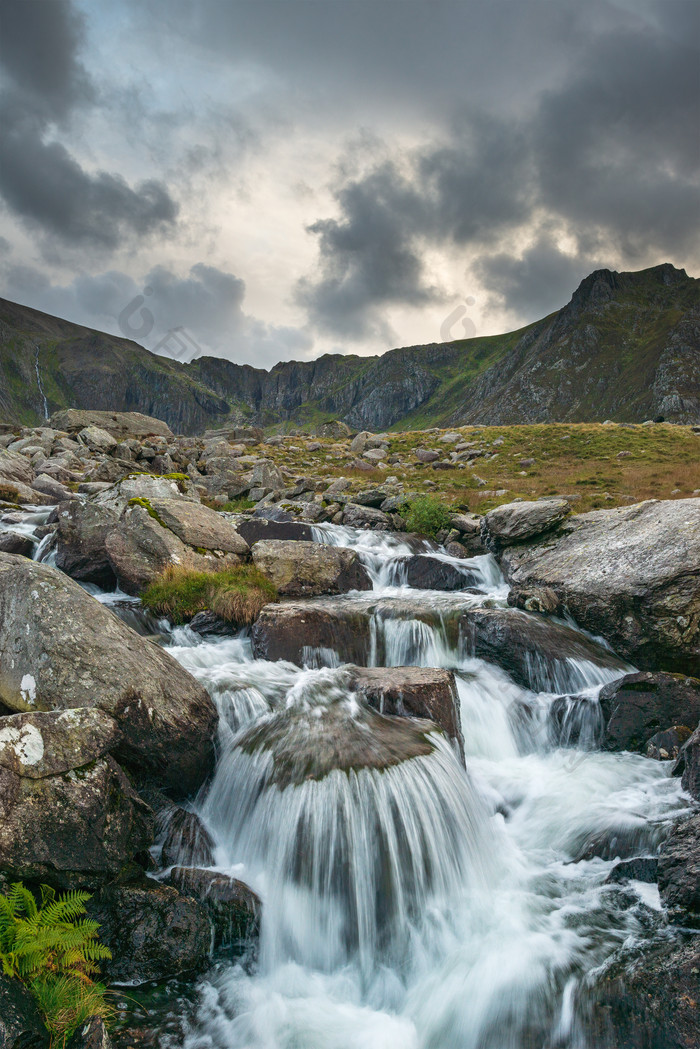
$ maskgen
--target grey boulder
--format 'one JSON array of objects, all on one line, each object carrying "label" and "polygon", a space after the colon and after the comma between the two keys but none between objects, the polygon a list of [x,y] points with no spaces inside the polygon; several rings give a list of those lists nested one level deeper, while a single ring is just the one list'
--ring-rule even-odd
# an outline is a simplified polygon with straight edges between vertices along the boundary
[{"label": "grey boulder", "polygon": [[253,546],[252,553],[255,566],[275,584],[281,596],[297,597],[344,593],[350,590],[371,590],[372,583],[367,570],[353,550],[297,540],[260,540]]}]

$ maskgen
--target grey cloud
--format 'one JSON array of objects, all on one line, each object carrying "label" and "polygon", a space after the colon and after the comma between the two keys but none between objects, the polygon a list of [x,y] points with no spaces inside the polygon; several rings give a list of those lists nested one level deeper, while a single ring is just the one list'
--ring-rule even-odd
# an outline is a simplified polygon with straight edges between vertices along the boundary
[{"label": "grey cloud", "polygon": [[40,233],[74,244],[113,248],[127,238],[139,238],[157,231],[164,233],[173,226],[179,210],[162,181],[147,179],[132,188],[121,175],[101,171],[89,174],[61,142],[48,139],[53,122],[67,119],[73,107],[92,101],[95,94],[77,55],[83,42],[82,21],[70,3],[54,0],[50,3],[37,3],[26,0],[6,0],[3,5],[0,61],[13,79],[0,96],[0,121],[3,127],[2,162],[0,166],[0,193],[11,210]]},{"label": "grey cloud", "polygon": [[[513,120],[470,111],[453,124],[451,139],[417,149],[407,158],[408,175],[392,178],[390,162],[336,189],[340,218],[320,221],[309,227],[319,238],[320,274],[302,282],[300,294],[317,328],[361,338],[374,328],[382,306],[431,300],[422,282],[421,258],[426,245],[463,247],[480,261],[477,270],[487,289],[502,297],[509,290],[508,307],[531,310],[536,274],[565,291],[563,277],[578,279],[591,256],[603,254],[634,266],[655,252],[698,255],[696,216],[700,215],[699,141],[697,133],[700,80],[695,52],[671,35],[630,27],[591,38],[562,86],[544,94],[527,119]],[[529,230],[540,238],[524,259],[521,279],[500,251],[503,241]],[[570,256],[553,250],[547,239],[553,222],[581,244]],[[541,293],[549,309],[563,299]],[[595,252],[585,249],[584,241],[597,245]]]},{"label": "grey cloud", "polygon": [[561,307],[581,280],[593,270],[607,265],[605,259],[579,253],[573,256],[561,250],[551,234],[544,232],[519,258],[508,252],[500,252],[478,258],[473,267],[475,275],[491,293],[491,306],[502,309],[504,307],[518,318],[538,319]]},{"label": "grey cloud", "polygon": [[[266,323],[244,312],[245,284],[243,280],[216,267],[198,262],[184,278],[161,266],[154,267],[139,283],[125,273],[113,270],[97,275],[79,275],[68,285],[55,285],[41,270],[25,265],[7,265],[0,273],[3,284],[2,294],[30,306],[115,335],[133,338],[152,351],[160,345],[164,355],[177,347],[177,335],[168,339],[168,332],[178,333],[187,344],[190,356],[202,353],[226,358],[239,362],[268,367],[291,356],[309,357],[314,344],[308,333],[296,328]],[[139,335],[143,319],[142,308],[146,310],[147,323]]]},{"label": "grey cloud", "polygon": [[0,4],[0,63],[18,87],[37,103],[42,110],[55,118],[62,116],[76,104],[94,99],[95,91],[78,57],[79,51],[84,41],[84,19],[69,0],[53,0],[49,3],[42,3],[35,0],[3,0]]}]

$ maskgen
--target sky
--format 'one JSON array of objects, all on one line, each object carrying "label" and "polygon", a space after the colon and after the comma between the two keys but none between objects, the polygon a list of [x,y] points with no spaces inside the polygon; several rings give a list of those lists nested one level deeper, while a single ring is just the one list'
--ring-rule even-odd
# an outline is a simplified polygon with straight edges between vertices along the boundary
[{"label": "sky", "polygon": [[106,331],[134,338],[149,349],[185,360],[204,353],[267,368],[282,360],[307,360],[328,352],[372,355],[391,348],[510,331],[561,307],[584,276],[598,267],[632,271],[667,261],[700,276],[700,0],[236,0],[0,0],[0,296]]}]

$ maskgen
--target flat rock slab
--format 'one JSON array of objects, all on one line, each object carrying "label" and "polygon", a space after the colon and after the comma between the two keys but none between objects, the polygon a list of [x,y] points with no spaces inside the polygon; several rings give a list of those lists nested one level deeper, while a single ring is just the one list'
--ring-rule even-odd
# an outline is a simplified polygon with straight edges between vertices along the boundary
[{"label": "flat rock slab", "polygon": [[345,593],[351,590],[372,590],[372,584],[368,571],[360,560],[356,551],[343,548],[296,540],[260,540],[253,546],[252,555],[256,567],[275,584],[281,596],[295,597]]},{"label": "flat rock slab", "polygon": [[600,694],[600,703],[606,722],[604,745],[609,750],[626,750],[643,752],[651,737],[674,726],[686,726],[692,730],[700,723],[700,680],[683,675],[648,671],[626,675],[617,681],[604,686]]},{"label": "flat rock slab", "polygon": [[232,553],[245,557],[249,550],[248,544],[230,523],[217,512],[201,504],[179,498],[155,498],[150,501],[151,506],[163,524],[189,546]]},{"label": "flat rock slab", "polygon": [[558,533],[530,543],[507,547],[500,554],[500,563],[510,583],[551,587],[577,621],[592,633],[603,636],[619,653],[641,668],[693,674],[700,665],[700,498],[669,501],[649,501],[622,508],[587,513],[570,518],[562,524]]},{"label": "flat rock slab", "polygon": [[119,439],[130,438],[141,438],[149,436],[173,437],[172,432],[164,421],[136,412],[110,412],[95,410],[67,409],[54,413],[51,417],[50,424],[54,429],[71,433],[76,433],[86,427],[92,426],[101,428]]}]

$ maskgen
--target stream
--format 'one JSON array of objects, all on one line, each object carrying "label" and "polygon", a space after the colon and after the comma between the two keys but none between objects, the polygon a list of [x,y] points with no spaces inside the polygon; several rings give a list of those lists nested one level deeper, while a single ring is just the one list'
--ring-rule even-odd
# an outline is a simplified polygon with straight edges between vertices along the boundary
[{"label": "stream", "polygon": [[[605,883],[616,861],[616,840],[635,843],[624,855],[653,855],[687,803],[666,762],[597,750],[600,688],[630,669],[624,665],[602,668],[582,660],[566,659],[556,665],[556,692],[524,690],[499,666],[470,656],[469,646],[442,627],[442,614],[473,606],[506,607],[508,587],[491,555],[461,561],[431,550],[464,574],[464,592],[413,590],[405,585],[405,558],[416,551],[399,537],[324,524],[314,528],[315,541],[355,548],[369,570],[381,613],[374,613],[365,665],[414,666],[447,668],[456,675],[466,763],[443,737],[433,737],[431,751],[382,769],[368,767],[284,785],[265,752],[239,746],[242,733],[272,717],[289,752],[312,750],[317,727],[332,717],[339,733],[363,732],[363,702],[352,691],[349,673],[332,647],[304,650],[305,667],[254,659],[249,635],[209,638],[147,619],[135,600],[87,588],[143,633],[159,630],[170,653],[208,689],[220,713],[217,766],[213,780],[192,804],[216,841],[215,867],[248,883],[263,899],[259,947],[243,957],[222,956],[198,982],[185,1007],[171,1002],[171,1021],[156,1043],[164,1049],[582,1049],[589,1045],[575,1006],[580,987],[619,948],[662,932],[657,886],[641,882]],[[0,526],[29,535],[49,515],[44,507]],[[429,621],[391,612],[409,597],[432,613]],[[554,732],[550,708],[557,700],[566,713]],[[323,599],[340,603],[367,602],[365,593]],[[45,541],[34,556],[50,560]],[[587,701],[566,706],[573,694]]]}]

